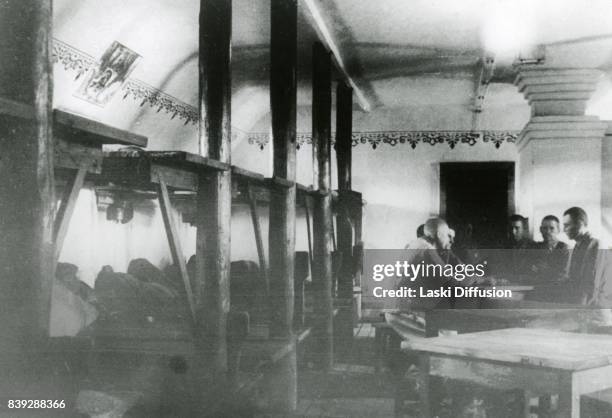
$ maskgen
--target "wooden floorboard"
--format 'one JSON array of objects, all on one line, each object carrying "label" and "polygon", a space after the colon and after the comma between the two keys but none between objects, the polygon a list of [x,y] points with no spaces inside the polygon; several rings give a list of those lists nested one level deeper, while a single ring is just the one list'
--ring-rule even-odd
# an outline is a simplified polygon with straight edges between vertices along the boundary
[{"label": "wooden floorboard", "polygon": [[299,374],[299,399],[297,411],[291,416],[304,418],[321,417],[332,418],[374,417],[389,418],[394,416],[394,407],[393,396],[394,392],[392,380],[387,373],[377,373],[374,366],[376,353],[374,346],[374,335],[375,329],[371,324],[361,323],[354,328],[355,340],[347,354],[337,357],[331,371],[327,373],[322,372],[306,371]]}]

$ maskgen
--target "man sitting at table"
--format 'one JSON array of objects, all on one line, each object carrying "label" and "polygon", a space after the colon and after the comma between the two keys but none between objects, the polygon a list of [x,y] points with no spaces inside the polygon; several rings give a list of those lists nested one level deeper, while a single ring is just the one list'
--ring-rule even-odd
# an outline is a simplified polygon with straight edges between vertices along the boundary
[{"label": "man sitting at table", "polygon": [[424,230],[425,226],[425,224],[420,224],[416,231],[416,235],[417,239],[422,238],[425,234]]},{"label": "man sitting at table", "polygon": [[529,238],[528,233],[529,229],[528,224],[528,219],[519,214],[515,214],[509,217],[510,229],[510,237],[509,248],[514,249],[529,249],[533,248],[534,242]]},{"label": "man sitting at table", "polygon": [[555,215],[546,215],[541,222],[540,231],[542,235],[543,241],[535,243],[534,248],[540,250],[535,253],[536,258],[535,262],[532,266],[532,270],[537,276],[538,283],[554,284],[562,280],[566,274],[567,264],[569,256],[568,245],[557,238],[560,231],[560,221]]},{"label": "man sitting at table", "polygon": [[522,282],[529,278],[533,273],[531,270],[534,243],[529,237],[528,219],[518,214],[514,214],[509,219],[509,240],[506,246],[507,251],[500,254],[502,256],[500,260],[496,260],[498,264],[498,271],[508,276],[511,281],[515,281]]},{"label": "man sitting at table", "polygon": [[[446,221],[438,217],[434,217],[427,220],[424,226],[424,235],[406,246],[405,249],[410,250],[407,262],[415,265],[422,262],[426,265],[437,265],[444,266],[446,262],[443,256],[444,252],[450,248],[450,229]],[[410,279],[405,279],[399,282],[398,288],[405,286],[409,286],[415,288],[421,286],[425,289],[438,287],[447,283],[442,282],[439,278],[421,278],[413,283]],[[424,300],[423,307],[432,307],[428,300]],[[411,305],[422,305],[418,303],[410,303],[409,298],[405,301]]]},{"label": "man sitting at table", "polygon": [[577,243],[571,253],[568,271],[567,295],[569,302],[574,303],[591,305],[597,303],[596,298],[596,269],[600,244],[598,239],[592,237],[588,229],[588,217],[586,212],[580,207],[571,207],[564,212],[563,220],[564,230],[568,237]]}]

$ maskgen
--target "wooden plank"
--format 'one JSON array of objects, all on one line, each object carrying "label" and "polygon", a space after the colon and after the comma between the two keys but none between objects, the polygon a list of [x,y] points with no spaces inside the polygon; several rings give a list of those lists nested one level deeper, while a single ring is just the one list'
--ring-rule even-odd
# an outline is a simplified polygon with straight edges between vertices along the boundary
[{"label": "wooden plank", "polygon": [[232,174],[234,179],[238,181],[253,181],[257,183],[261,183],[265,180],[265,176],[262,174],[254,172],[235,166],[231,166]]},{"label": "wooden plank", "polygon": [[[53,112],[53,117],[54,137],[60,139],[68,141],[88,142],[98,144],[110,144],[133,145],[142,147],[146,147],[148,142],[147,137],[126,131],[61,110],[55,109]],[[34,108],[26,103],[20,102],[3,97],[0,97],[0,114],[27,120],[34,120]]]},{"label": "wooden plank", "polygon": [[94,144],[88,144],[71,142],[61,139],[56,139],[54,146],[55,164],[56,167],[70,170],[79,170],[81,166],[87,166],[88,172],[99,174],[102,172],[102,168],[103,154],[102,147]]},{"label": "wooden plank", "polygon": [[315,318],[316,324],[314,332],[316,355],[318,362],[317,366],[324,369],[330,369],[333,364],[333,327],[332,262],[330,246],[333,239],[330,184],[331,126],[331,54],[319,43],[314,43],[313,48],[313,109],[312,113],[314,165],[316,169],[317,177],[315,181],[317,190],[325,194],[315,198],[315,207],[313,213],[313,256],[314,266],[312,279],[315,293]]},{"label": "wooden plank", "polygon": [[[197,233],[196,238],[196,316],[198,320],[198,343],[206,367],[204,371],[214,381],[219,382],[218,390],[223,390],[227,369],[227,319],[230,305],[229,288],[230,279],[231,199],[232,190],[231,170],[211,173],[208,178],[200,174],[198,189],[196,220]],[[200,125],[198,141],[201,155],[229,165],[231,150],[231,48],[232,2],[227,0],[201,0],[199,20],[199,93]]]},{"label": "wooden plank", "polygon": [[59,259],[72,217],[78,199],[79,193],[82,188],[88,169],[88,165],[83,165],[74,174],[72,179],[68,183],[66,187],[65,192],[55,218],[54,237],[55,248],[54,263],[56,266]]},{"label": "wooden plank", "polygon": [[[257,192],[257,201],[270,202],[269,191],[273,188],[284,187],[288,188],[293,187],[294,183],[279,177],[273,178],[267,178],[262,174],[250,171],[236,166],[232,166],[232,181],[241,186],[249,185],[252,189]],[[314,192],[313,188],[299,183],[295,183],[297,191],[297,206],[304,207],[304,199],[306,199]],[[244,203],[248,203],[248,200]]]},{"label": "wooden plank", "polygon": [[199,170],[187,169],[171,163],[169,164],[167,160],[162,162],[158,159],[154,161],[149,157],[148,153],[143,152],[123,151],[106,153],[102,163],[102,171],[101,178],[110,182],[136,188],[153,189],[161,177],[167,186],[176,189],[194,191],[198,191],[199,179],[199,175],[208,175],[209,170]]},{"label": "wooden plank", "polygon": [[297,340],[287,341],[284,339],[271,339],[267,340],[248,340],[243,343],[243,359],[252,365],[254,370],[260,370],[263,366],[267,366],[278,363],[288,356],[295,347]]},{"label": "wooden plank", "polygon": [[506,328],[543,328],[562,331],[575,332],[580,331],[584,326],[585,322],[592,322],[598,314],[596,310],[585,308],[542,307],[542,309],[533,309],[527,308],[503,309],[468,309],[436,310],[428,311],[426,315],[428,335],[433,336],[438,336],[438,329],[450,329],[455,330],[459,333],[474,332]]},{"label": "wooden plank", "polygon": [[[288,187],[273,187],[270,194],[269,227],[270,302],[271,312],[271,336],[293,342],[295,229],[296,217],[296,164],[297,54],[298,0],[271,0],[270,84],[273,154],[273,176],[294,183]],[[275,367],[270,376],[269,399],[271,409],[288,413],[296,409],[297,401],[297,361],[295,348]]]},{"label": "wooden plank", "polygon": [[105,144],[110,144],[133,145],[146,148],[148,141],[147,137],[129,132],[125,130],[120,129],[70,113],[56,109],[54,112],[54,118],[56,130],[56,136],[75,141],[90,142]]},{"label": "wooden plank", "polygon": [[169,187],[182,190],[194,191],[198,191],[199,175],[193,172],[171,166],[164,165],[153,162],[150,167],[150,172],[149,176],[151,183],[158,183],[159,179],[163,179],[164,183]]},{"label": "wooden plank", "polygon": [[146,154],[153,162],[170,166],[174,166],[199,173],[201,172],[228,171],[231,167],[229,164],[195,154],[181,151],[148,151]]},{"label": "wooden plank", "polygon": [[148,188],[152,182],[151,171],[151,163],[142,150],[127,150],[123,149],[118,151],[104,152],[101,177],[104,181],[127,186]]},{"label": "wooden plank", "polygon": [[22,119],[30,120],[34,120],[34,111],[33,107],[22,102],[20,102],[3,97],[0,97],[0,114],[2,115],[14,117]]},{"label": "wooden plank", "polygon": [[311,194],[310,193],[314,190],[311,186],[307,186],[300,183],[296,183],[297,190],[298,194],[305,195]]},{"label": "wooden plank", "polygon": [[289,189],[294,188],[296,187],[296,183],[294,181],[282,178],[278,176],[274,176],[266,179],[266,182],[270,188],[282,188]]},{"label": "wooden plank", "polygon": [[259,216],[257,209],[257,202],[251,187],[248,186],[247,194],[248,192],[249,205],[252,223],[253,225],[255,241],[258,255],[260,272],[265,282],[265,291],[266,299],[268,299],[269,293],[269,285],[268,268],[264,250],[263,238]]},{"label": "wooden plank", "polygon": [[[332,214],[331,219],[331,235],[332,245],[333,251],[337,251],[336,231],[335,223],[335,219],[333,215],[333,210],[330,206],[330,210]],[[331,185],[331,181],[330,179],[330,183]]]},{"label": "wooden plank", "polygon": [[312,272],[314,268],[313,251],[311,223],[310,208],[308,199],[304,199],[304,206],[306,222],[308,248],[310,267],[310,271]]},{"label": "wooden plank", "polygon": [[[500,390],[526,389],[538,396],[557,392],[559,387],[560,371],[546,368],[537,368],[520,365],[507,365],[472,359],[465,359],[436,355],[429,355],[430,368],[429,375],[472,382],[487,387],[493,387]],[[428,356],[422,352],[421,356]]]},{"label": "wooden plank", "polygon": [[174,264],[178,267],[183,283],[188,306],[193,321],[195,321],[195,306],[190,277],[189,277],[184,255],[180,241],[179,235],[171,211],[171,203],[167,187],[162,177],[163,176],[159,176],[158,181],[158,196],[160,208],[171,253]]}]

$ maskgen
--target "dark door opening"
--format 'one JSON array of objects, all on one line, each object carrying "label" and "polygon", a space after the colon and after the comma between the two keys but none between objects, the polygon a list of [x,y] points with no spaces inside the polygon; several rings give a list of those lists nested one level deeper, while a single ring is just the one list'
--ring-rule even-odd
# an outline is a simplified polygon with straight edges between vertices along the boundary
[{"label": "dark door opening", "polygon": [[500,248],[504,243],[507,236],[507,226],[508,218],[514,211],[514,172],[515,166],[513,162],[488,162],[484,163],[440,163],[440,213],[457,232],[459,240],[464,238],[468,225],[471,225],[472,243],[481,248]]}]

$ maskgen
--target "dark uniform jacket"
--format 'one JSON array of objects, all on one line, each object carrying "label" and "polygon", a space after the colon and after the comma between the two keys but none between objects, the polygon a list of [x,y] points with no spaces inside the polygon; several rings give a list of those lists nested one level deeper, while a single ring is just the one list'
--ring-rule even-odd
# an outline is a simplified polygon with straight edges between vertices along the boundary
[{"label": "dark uniform jacket", "polygon": [[598,240],[594,238],[588,232],[576,238],[576,245],[571,253],[568,271],[568,295],[571,302],[582,304],[592,303],[595,294],[596,282],[596,269],[600,244]]},{"label": "dark uniform jacket", "polygon": [[534,247],[537,251],[535,253],[535,262],[533,270],[535,274],[537,282],[541,284],[550,284],[559,283],[567,274],[567,270],[570,251],[566,243],[559,241],[551,250],[545,242],[537,242]]}]

